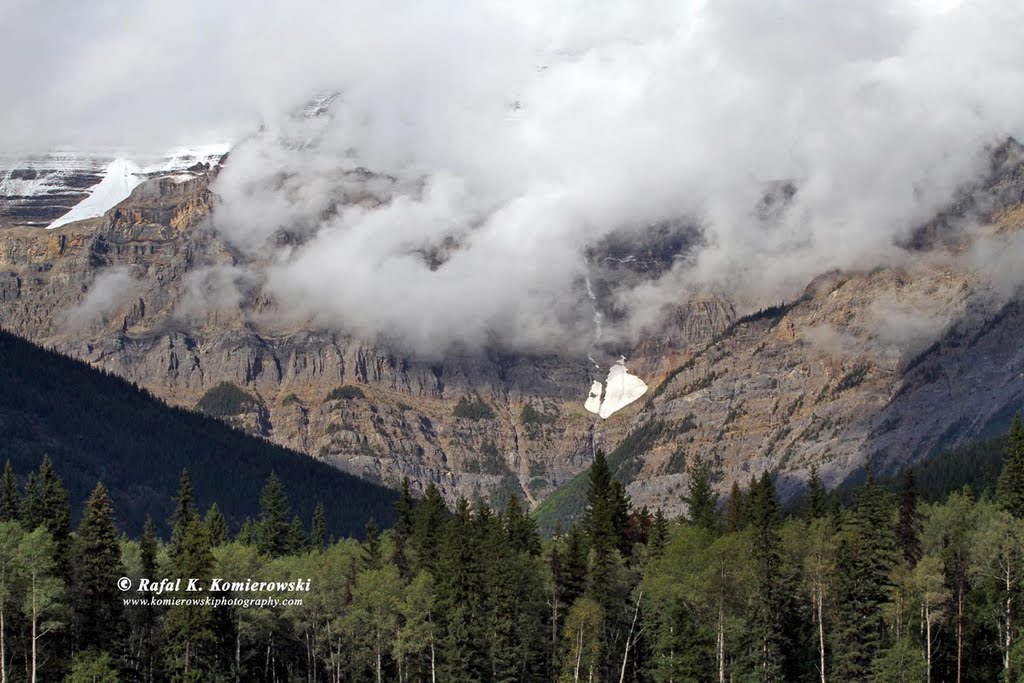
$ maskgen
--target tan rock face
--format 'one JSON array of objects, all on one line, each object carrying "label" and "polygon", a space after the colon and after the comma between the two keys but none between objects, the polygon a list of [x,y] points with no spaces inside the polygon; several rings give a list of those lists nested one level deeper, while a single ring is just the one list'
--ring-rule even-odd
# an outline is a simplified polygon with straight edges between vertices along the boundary
[{"label": "tan rock face", "polygon": [[[424,361],[347,335],[344,330],[319,330],[296,324],[284,329],[265,313],[273,307],[256,282],[240,279],[234,300],[210,301],[203,288],[204,277],[227,277],[244,259],[219,239],[208,223],[215,204],[206,176],[186,182],[150,179],[106,216],[50,231],[16,228],[0,229],[0,320],[5,328],[128,378],[171,403],[191,407],[218,382],[231,382],[255,398],[259,408],[230,418],[233,424],[362,475],[394,484],[407,475],[418,489],[433,480],[449,499],[520,492],[535,504],[589,465],[594,445],[613,450],[636,425],[659,424],[661,434],[625,473],[635,502],[679,512],[685,487],[684,462],[700,453],[720,463],[722,489],[766,470],[778,471],[784,490],[795,491],[811,464],[818,464],[827,480],[835,484],[871,456],[878,465],[890,468],[983,432],[1024,399],[1024,354],[1019,343],[1024,317],[1019,304],[983,305],[974,294],[978,283],[950,258],[918,259],[913,267],[821,276],[797,302],[738,319],[730,303],[711,296],[681,301],[658,333],[641,340],[629,355],[629,368],[651,387],[647,395],[604,422],[583,410],[595,373],[586,359],[479,354]],[[993,233],[1014,232],[1021,224],[1019,195],[998,205]],[[459,418],[455,408],[463,397],[487,405],[482,414]],[[358,386],[362,395],[328,399],[333,389]],[[1011,177],[998,191],[1012,198],[1017,187]]]}]

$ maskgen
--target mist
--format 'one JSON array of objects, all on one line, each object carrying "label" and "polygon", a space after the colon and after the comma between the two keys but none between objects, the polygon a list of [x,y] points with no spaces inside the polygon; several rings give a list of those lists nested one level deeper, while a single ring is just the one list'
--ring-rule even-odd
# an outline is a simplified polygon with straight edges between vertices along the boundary
[{"label": "mist", "polygon": [[[588,288],[590,249],[608,236],[639,234],[653,226],[683,222],[701,235],[668,269],[612,290],[608,303],[627,313],[603,329],[604,341],[628,343],[689,296],[710,293],[729,297],[742,311],[791,298],[821,271],[901,264],[908,253],[896,246],[989,168],[989,151],[1024,128],[1024,45],[1009,28],[1024,23],[1024,8],[1012,0],[794,3],[726,0],[719,2],[430,2],[426,3],[314,2],[278,7],[268,2],[59,4],[61,13],[21,0],[0,9],[0,91],[0,143],[11,150],[62,145],[155,148],[227,140],[235,146],[213,189],[219,197],[213,228],[249,259],[239,274],[191,281],[188,312],[233,304],[239,279],[261,282],[282,316],[387,339],[422,352],[497,344],[521,350],[584,350],[596,337]],[[888,334],[916,346],[939,325],[923,320],[910,331]],[[982,274],[1001,250],[977,247],[964,262]],[[995,290],[1017,291],[1019,272],[1001,265]],[[797,191],[774,203],[764,201],[783,182]]]}]

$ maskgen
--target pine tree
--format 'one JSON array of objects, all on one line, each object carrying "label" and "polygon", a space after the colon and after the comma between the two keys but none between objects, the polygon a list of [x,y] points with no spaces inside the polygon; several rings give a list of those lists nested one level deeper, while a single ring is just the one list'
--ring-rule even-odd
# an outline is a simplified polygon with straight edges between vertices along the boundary
[{"label": "pine tree", "polygon": [[1003,467],[998,480],[996,498],[1001,507],[1019,519],[1024,518],[1024,425],[1018,412],[1014,419],[1008,436]]},{"label": "pine tree", "polygon": [[257,530],[257,547],[260,553],[273,557],[281,557],[289,552],[289,541],[290,517],[288,501],[283,486],[275,473],[271,473],[261,495],[261,514]]},{"label": "pine tree", "polygon": [[690,462],[688,469],[688,495],[683,498],[688,508],[688,517],[691,523],[712,532],[716,532],[718,528],[718,513],[717,509],[718,495],[713,486],[715,473],[713,466],[708,460],[699,455]]},{"label": "pine tree", "polygon": [[854,682],[871,681],[872,663],[882,651],[886,642],[886,625],[883,608],[888,600],[891,584],[890,575],[895,559],[895,542],[891,522],[891,507],[886,495],[874,480],[869,468],[866,482],[856,493],[854,511],[844,519],[836,548],[836,570],[835,603],[838,607],[834,673],[839,680]]},{"label": "pine tree", "polygon": [[43,504],[37,480],[37,476],[35,472],[30,472],[26,478],[25,489],[25,493],[21,504],[20,517],[23,527],[27,531],[31,531],[43,524],[44,518]]},{"label": "pine tree", "polygon": [[903,473],[899,505],[899,513],[895,533],[897,546],[908,566],[913,569],[924,554],[920,538],[923,522],[923,515],[918,511],[914,472],[908,467]]},{"label": "pine tree", "polygon": [[194,504],[191,484],[188,469],[183,469],[180,478],[176,506],[175,510],[169,522],[172,531],[170,551],[173,556],[177,547],[181,544],[182,537],[198,517],[198,513]]},{"label": "pine tree", "polygon": [[447,515],[447,508],[441,495],[434,483],[430,482],[427,486],[424,497],[415,508],[415,522],[414,547],[419,570],[433,571],[436,567],[439,558],[438,551],[445,526],[445,519]]},{"label": "pine tree", "polygon": [[375,520],[371,518],[367,524],[366,529],[366,536],[363,543],[362,554],[362,566],[366,569],[379,569],[383,564],[383,559],[381,537],[377,526]]},{"label": "pine tree", "polygon": [[654,559],[659,558],[664,552],[668,538],[669,526],[668,521],[660,507],[655,511],[654,521],[647,545],[648,545],[649,556]]},{"label": "pine tree", "polygon": [[[169,609],[165,622],[165,646],[163,650],[172,679],[184,681],[201,681],[214,679],[215,669],[217,637],[215,630],[213,607],[206,605],[175,605]],[[171,575],[183,578],[182,592],[178,597],[193,597],[185,592],[187,579],[195,579],[197,587],[207,584],[212,575],[213,559],[205,524],[195,514],[189,522],[186,514],[175,526],[176,535],[169,553]],[[183,505],[181,509],[188,509],[188,505]]]},{"label": "pine tree", "polygon": [[125,625],[117,580],[126,573],[121,561],[121,552],[112,503],[104,486],[98,483],[89,498],[76,534],[76,560],[74,564],[72,602],[74,613],[74,634],[79,649],[93,648],[109,652],[118,652],[124,645]]},{"label": "pine tree", "polygon": [[228,542],[229,532],[226,521],[217,504],[213,503],[207,512],[205,520],[206,532],[212,547],[217,547]]},{"label": "pine tree", "polygon": [[[156,606],[144,604],[139,606],[138,630],[139,634],[139,667],[143,680],[152,681],[155,679],[159,649],[159,637]],[[142,577],[152,580],[157,580],[157,558],[159,546],[152,518],[147,516],[139,546]],[[152,595],[148,591],[145,595]]]},{"label": "pine tree", "polygon": [[766,471],[750,492],[749,499],[750,525],[754,532],[752,552],[754,565],[755,597],[749,628],[753,657],[752,668],[758,671],[758,681],[785,681],[788,668],[787,657],[792,653],[789,647],[791,638],[786,620],[790,609],[788,601],[791,593],[782,569],[781,538],[779,534],[781,515],[774,482]]},{"label": "pine tree", "polygon": [[0,521],[18,521],[20,518],[21,504],[21,498],[19,489],[10,460],[6,460],[2,480],[0,483]]},{"label": "pine tree", "polygon": [[724,530],[728,533],[733,533],[745,528],[747,524],[746,505],[746,500],[737,480],[732,485],[729,497],[725,507]]},{"label": "pine tree", "polygon": [[523,510],[517,496],[513,493],[506,506],[503,522],[505,531],[511,548],[516,552],[524,552],[536,557],[540,555],[541,551],[540,539],[537,533],[536,524],[531,516]]},{"label": "pine tree", "polygon": [[804,508],[804,516],[807,521],[822,518],[826,513],[826,499],[825,490],[818,473],[817,465],[812,465],[807,483],[807,487]]},{"label": "pine tree", "polygon": [[301,554],[307,552],[310,548],[310,541],[305,529],[298,515],[294,515],[288,531],[288,549],[287,554],[292,555]]},{"label": "pine tree", "polygon": [[313,516],[311,522],[311,543],[314,549],[321,550],[325,547],[326,539],[326,513],[325,508],[322,502],[318,502],[317,506],[314,509]]},{"label": "pine tree", "polygon": [[246,546],[257,546],[257,527],[255,522],[247,516],[236,535],[235,540],[239,543]]}]

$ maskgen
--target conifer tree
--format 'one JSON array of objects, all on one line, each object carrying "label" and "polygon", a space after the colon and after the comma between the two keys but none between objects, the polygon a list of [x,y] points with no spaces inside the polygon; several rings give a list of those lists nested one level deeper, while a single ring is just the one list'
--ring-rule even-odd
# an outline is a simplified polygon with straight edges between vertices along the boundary
[{"label": "conifer tree", "polygon": [[[207,605],[183,605],[172,606],[166,616],[164,634],[166,664],[172,679],[184,681],[198,681],[209,680],[214,677],[215,671],[217,637],[214,626],[214,608]],[[179,597],[192,597],[185,590],[187,586],[185,580],[194,578],[199,586],[206,584],[212,576],[213,558],[205,525],[192,508],[192,514],[176,515],[178,521],[169,551],[171,575],[183,578],[182,592]],[[190,510],[191,500],[190,495],[179,498],[179,512]]]},{"label": "conifer tree", "polygon": [[289,505],[283,486],[275,473],[271,473],[261,495],[261,514],[257,529],[257,547],[260,553],[273,557],[279,557],[287,554],[289,547],[289,532],[290,528],[289,515]]},{"label": "conifer tree", "polygon": [[746,499],[739,485],[738,481],[734,481],[725,507],[724,524],[724,530],[728,533],[733,533],[746,527],[747,522],[746,515]]},{"label": "conifer tree", "polygon": [[923,515],[918,511],[915,477],[912,469],[908,468],[903,473],[900,493],[898,517],[895,533],[897,547],[908,566],[914,568],[923,555],[923,550],[920,536],[922,531]]},{"label": "conifer tree", "polygon": [[366,529],[366,535],[362,547],[362,566],[366,569],[378,569],[382,567],[383,559],[381,537],[375,520],[371,518],[367,524]]},{"label": "conifer tree", "polygon": [[649,557],[656,559],[662,556],[668,539],[668,534],[669,528],[668,521],[660,507],[655,511],[654,521],[648,542]]},{"label": "conifer tree", "polygon": [[212,547],[216,547],[224,544],[228,542],[229,532],[226,521],[217,504],[214,502],[208,510],[205,518],[206,532]]},{"label": "conifer tree", "polygon": [[503,523],[510,546],[515,552],[524,552],[534,556],[539,556],[541,552],[540,538],[537,533],[536,524],[531,516],[524,511],[517,496],[513,494],[509,499],[505,510]]},{"label": "conifer tree", "polygon": [[98,483],[89,498],[76,534],[76,560],[74,564],[74,589],[72,593],[72,604],[74,611],[74,634],[80,649],[90,647],[113,653],[120,651],[124,644],[125,626],[117,580],[125,574],[114,516],[113,506],[105,487]]},{"label": "conifer tree", "polygon": [[750,493],[749,502],[750,525],[753,530],[753,553],[755,588],[755,600],[750,621],[750,634],[752,642],[753,668],[759,672],[758,681],[786,681],[787,665],[787,655],[791,653],[786,619],[789,615],[789,596],[791,592],[782,571],[781,540],[779,533],[781,515],[774,482],[766,471]]},{"label": "conifer tree", "polygon": [[440,492],[431,481],[427,486],[423,499],[415,507],[415,524],[414,545],[419,569],[432,571],[436,568],[438,560],[438,549],[444,532],[447,509]]},{"label": "conifer tree", "polygon": [[311,544],[314,549],[321,550],[324,548],[326,541],[326,513],[325,508],[322,502],[318,502],[317,506],[314,509],[311,525]]},{"label": "conifer tree", "polygon": [[807,488],[805,497],[804,514],[805,519],[809,521],[822,518],[826,513],[826,502],[825,490],[818,473],[817,465],[812,465],[807,483]]},{"label": "conifer tree", "polygon": [[305,553],[310,549],[310,541],[305,529],[298,515],[294,515],[288,529],[288,548],[287,555],[295,555]]},{"label": "conifer tree", "polygon": [[871,680],[872,663],[883,650],[886,643],[886,626],[883,608],[887,602],[891,585],[890,574],[895,558],[895,540],[891,524],[891,507],[885,493],[875,482],[869,468],[867,481],[856,493],[854,511],[844,519],[836,549],[836,570],[835,602],[838,606],[834,672],[839,680],[855,682]]},{"label": "conifer tree", "polygon": [[718,530],[718,513],[717,509],[718,495],[713,486],[715,473],[711,462],[698,454],[690,463],[688,467],[688,494],[682,500],[687,504],[689,521],[696,526],[714,532]]},{"label": "conifer tree", "polygon": [[1014,419],[1008,435],[1003,467],[998,480],[996,498],[1001,507],[1019,519],[1024,519],[1024,426],[1019,412]]},{"label": "conifer tree", "polygon": [[20,520],[21,498],[19,489],[10,460],[7,460],[5,464],[2,479],[0,482],[0,521],[16,521]]},{"label": "conifer tree", "polygon": [[199,516],[194,503],[191,483],[188,470],[183,468],[179,482],[179,486],[175,510],[169,522],[172,533],[171,538],[170,552],[173,557],[181,543],[184,535]]},{"label": "conifer tree", "polygon": [[236,535],[235,540],[245,546],[257,546],[257,529],[256,524],[251,518],[246,517]]},{"label": "conifer tree", "polygon": [[21,503],[20,517],[23,527],[27,531],[32,531],[43,523],[44,519],[43,504],[37,480],[37,476],[35,472],[30,472],[26,479],[24,496]]},{"label": "conifer tree", "polygon": [[[156,607],[148,604],[138,605],[139,613],[138,629],[139,633],[139,671],[144,681],[153,681],[156,675],[159,646],[157,615]],[[142,577],[152,580],[157,580],[157,558],[159,546],[152,518],[147,516],[139,546]],[[144,595],[148,596],[152,593],[147,591]]]}]

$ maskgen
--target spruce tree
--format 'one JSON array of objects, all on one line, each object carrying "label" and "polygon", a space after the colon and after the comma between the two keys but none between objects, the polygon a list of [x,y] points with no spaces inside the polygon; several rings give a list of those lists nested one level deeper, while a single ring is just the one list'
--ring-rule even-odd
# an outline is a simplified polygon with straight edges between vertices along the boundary
[{"label": "spruce tree", "polygon": [[375,520],[371,518],[367,524],[366,529],[366,535],[362,547],[362,566],[366,569],[378,569],[382,567],[383,563],[383,559],[381,537],[377,526]]},{"label": "spruce tree", "polygon": [[314,549],[321,550],[325,547],[326,539],[326,515],[325,508],[322,502],[318,502],[317,506],[314,509],[313,516],[311,522],[311,543]]},{"label": "spruce tree", "polygon": [[885,493],[875,481],[869,469],[866,483],[856,491],[854,512],[845,516],[836,547],[835,603],[838,607],[837,615],[834,672],[836,678],[854,683],[871,681],[872,663],[882,652],[887,642],[887,630],[884,612],[891,588],[891,570],[894,565],[896,552],[891,516],[891,505]]},{"label": "spruce tree", "polygon": [[724,530],[728,533],[733,533],[746,527],[747,523],[746,512],[746,499],[739,485],[738,481],[734,481],[731,488],[730,494],[725,507],[724,524]]},{"label": "spruce tree", "polygon": [[444,532],[447,509],[440,492],[431,481],[427,486],[423,499],[415,506],[415,526],[414,543],[418,565],[418,569],[432,571],[436,568],[439,557],[438,550],[442,536]]},{"label": "spruce tree", "polygon": [[[167,613],[164,631],[166,645],[163,649],[168,669],[173,680],[190,681],[212,680],[216,677],[217,647],[218,640],[214,620],[214,607],[207,605],[183,605],[172,606]],[[180,521],[175,527],[176,535],[170,550],[170,575],[183,578],[182,591],[178,597],[195,597],[185,592],[187,579],[195,579],[198,586],[206,585],[212,577],[214,563],[205,524],[195,514],[190,521]]]},{"label": "spruce tree", "polygon": [[113,653],[119,652],[124,645],[125,625],[117,580],[126,573],[121,561],[121,552],[112,503],[104,486],[98,483],[89,498],[76,534],[76,556],[73,573],[74,579],[72,598],[74,617],[74,635],[79,650],[92,648]]},{"label": "spruce tree", "polygon": [[180,544],[184,535],[198,517],[198,513],[194,504],[191,482],[187,468],[183,469],[180,478],[175,510],[169,522],[171,530],[171,540],[170,551],[173,557],[175,550]]},{"label": "spruce tree", "polygon": [[246,546],[257,546],[257,530],[256,523],[250,517],[246,517],[234,539],[239,543]]},{"label": "spruce tree", "polygon": [[649,556],[654,559],[659,558],[664,552],[668,537],[669,526],[668,521],[660,507],[655,511],[654,521],[651,532],[649,536],[648,545]]},{"label": "spruce tree", "polygon": [[804,506],[804,518],[809,521],[823,517],[826,513],[826,499],[825,490],[818,473],[817,465],[812,465],[807,483],[807,487]]},{"label": "spruce tree", "polygon": [[682,500],[687,504],[689,521],[696,526],[714,532],[718,531],[718,513],[717,509],[718,495],[713,486],[715,473],[714,469],[710,461],[699,455],[690,462],[688,469],[688,494]]},{"label": "spruce tree", "polygon": [[1003,466],[997,485],[996,499],[1000,506],[1018,519],[1024,518],[1024,426],[1022,422],[1020,412],[1014,419],[1008,435]]},{"label": "spruce tree", "polygon": [[292,555],[306,553],[310,548],[310,541],[305,529],[298,515],[294,515],[288,530],[287,554]]},{"label": "spruce tree", "polygon": [[23,527],[26,531],[31,531],[43,524],[44,518],[43,504],[42,499],[37,481],[37,476],[35,472],[30,472],[26,479],[24,496],[21,503],[20,516]]},{"label": "spruce tree", "polygon": [[290,522],[289,505],[283,486],[275,473],[271,473],[261,495],[261,514],[257,529],[257,547],[260,553],[272,557],[279,557],[287,554],[290,548],[289,540]]},{"label": "spruce tree", "polygon": [[908,467],[903,473],[900,493],[898,517],[895,533],[897,547],[909,567],[913,569],[924,554],[920,536],[923,524],[923,515],[918,511],[914,472]]},{"label": "spruce tree", "polygon": [[540,538],[537,533],[536,524],[533,519],[522,507],[517,496],[513,493],[506,506],[503,522],[505,531],[511,548],[516,552],[524,552],[534,556],[539,556],[541,552]]},{"label": "spruce tree", "polygon": [[[138,628],[139,636],[139,671],[144,681],[153,681],[157,672],[159,648],[159,632],[157,618],[157,609],[154,605],[144,604],[139,606]],[[147,516],[139,546],[142,577],[152,580],[157,580],[157,558],[159,546],[152,518]],[[152,592],[146,592],[144,596],[149,596]]]},{"label": "spruce tree", "polygon": [[791,591],[782,570],[781,538],[779,532],[781,513],[773,480],[766,471],[749,494],[750,525],[753,530],[752,558],[754,563],[755,597],[749,627],[752,657],[751,668],[758,671],[758,681],[785,681],[787,670],[791,668],[787,661],[791,637],[787,620],[790,611],[789,598]]},{"label": "spruce tree", "polygon": [[226,521],[217,504],[214,502],[208,510],[205,518],[206,532],[212,547],[217,547],[228,542],[229,532]]},{"label": "spruce tree", "polygon": [[10,460],[6,460],[2,480],[0,483],[0,521],[11,522],[20,520],[21,502],[21,498],[19,489]]}]

